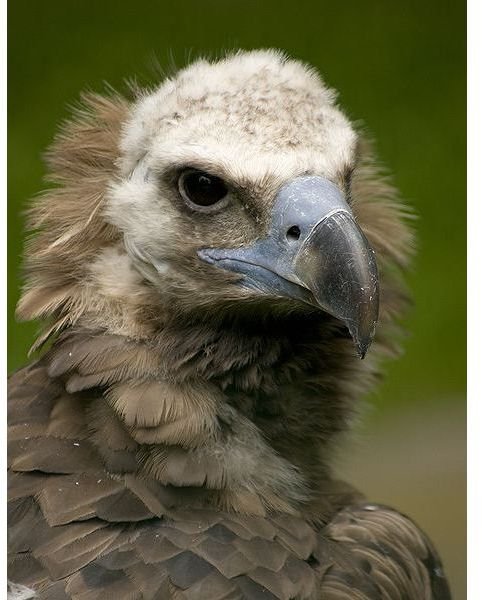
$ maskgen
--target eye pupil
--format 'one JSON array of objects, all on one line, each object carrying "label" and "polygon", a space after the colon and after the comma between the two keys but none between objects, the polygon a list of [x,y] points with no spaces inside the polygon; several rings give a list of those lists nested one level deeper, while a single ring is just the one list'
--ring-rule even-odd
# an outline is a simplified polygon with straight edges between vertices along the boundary
[{"label": "eye pupil", "polygon": [[227,193],[227,189],[225,184],[220,178],[198,170],[191,169],[181,174],[179,181],[179,189],[182,196],[193,204],[206,207],[214,205],[225,197]]}]

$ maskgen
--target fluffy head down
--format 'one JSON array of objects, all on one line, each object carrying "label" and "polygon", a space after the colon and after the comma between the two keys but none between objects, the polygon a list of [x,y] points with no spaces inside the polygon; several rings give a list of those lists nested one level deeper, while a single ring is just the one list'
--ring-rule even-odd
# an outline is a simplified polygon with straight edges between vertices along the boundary
[{"label": "fluffy head down", "polygon": [[200,60],[180,72],[174,79],[164,81],[158,89],[142,97],[135,107],[125,128],[122,143],[122,170],[124,176],[128,176],[141,160],[145,159],[156,168],[187,160],[199,160],[214,164],[217,160],[235,176],[253,181],[275,176],[283,180],[300,172],[313,171],[335,177],[352,162],[356,138],[350,123],[335,105],[336,93],[324,85],[315,71],[296,61],[288,60],[276,50],[234,54],[215,64]]},{"label": "fluffy head down", "polygon": [[[214,64],[200,59],[152,91],[140,91],[132,103],[115,94],[108,98],[86,95],[73,121],[65,125],[48,155],[49,177],[57,186],[35,202],[30,213],[30,227],[37,231],[26,248],[27,283],[17,311],[21,318],[49,317],[50,323],[39,343],[67,326],[82,323],[139,339],[148,337],[171,312],[214,312],[227,303],[251,300],[248,292],[233,285],[233,276],[201,262],[196,251],[204,246],[233,247],[249,243],[265,234],[271,206],[279,187],[297,175],[314,174],[328,178],[348,192],[357,219],[376,252],[382,273],[382,322],[397,312],[399,303],[398,282],[389,265],[404,266],[410,253],[411,235],[403,221],[404,211],[394,199],[393,191],[373,168],[369,150],[335,103],[335,95],[310,68],[275,51],[240,52]],[[182,202],[175,182],[180,169],[195,167],[222,177],[229,184],[230,205],[216,214],[189,211]]]}]

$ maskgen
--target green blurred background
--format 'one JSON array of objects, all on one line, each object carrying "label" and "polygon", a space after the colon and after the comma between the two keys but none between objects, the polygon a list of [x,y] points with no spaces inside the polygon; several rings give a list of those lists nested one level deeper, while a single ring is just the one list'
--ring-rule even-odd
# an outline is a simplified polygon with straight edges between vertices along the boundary
[{"label": "green blurred background", "polygon": [[104,81],[123,90],[125,78],[136,77],[141,83],[156,81],[156,62],[163,68],[182,65],[197,55],[218,56],[224,49],[276,47],[317,67],[330,85],[339,90],[341,103],[351,118],[362,122],[376,140],[379,156],[393,173],[395,183],[418,214],[419,253],[408,279],[416,302],[406,322],[409,332],[403,357],[386,368],[387,380],[374,395],[352,441],[340,450],[339,469],[375,500],[392,503],[414,517],[434,539],[446,564],[456,599],[465,598],[465,301],[465,131],[465,4],[451,0],[399,1],[346,0],[342,3],[300,0],[201,0],[166,2],[114,0],[50,0],[42,2],[11,0],[9,4],[8,109],[9,186],[8,297],[9,314],[8,365],[9,371],[23,365],[37,326],[16,323],[13,315],[21,284],[19,266],[24,234],[22,212],[28,198],[42,190],[42,153],[82,89],[104,90]]}]

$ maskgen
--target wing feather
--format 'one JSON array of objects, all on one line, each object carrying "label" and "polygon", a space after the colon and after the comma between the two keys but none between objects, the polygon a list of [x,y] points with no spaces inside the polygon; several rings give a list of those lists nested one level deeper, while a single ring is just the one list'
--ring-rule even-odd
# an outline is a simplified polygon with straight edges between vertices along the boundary
[{"label": "wing feather", "polygon": [[[157,481],[155,469],[150,475],[139,443],[133,441],[128,428],[120,425],[114,410],[93,387],[71,395],[51,376],[45,363],[40,362],[16,374],[10,382],[11,423],[9,460],[10,534],[9,574],[12,581],[35,588],[39,599],[142,598],[237,600],[245,599],[354,600],[449,600],[449,593],[440,564],[430,543],[409,519],[385,507],[349,506],[334,515],[325,527],[316,526],[295,515],[277,514],[260,516],[231,513],[200,507],[182,510],[177,506],[202,500],[202,490],[193,486],[204,484],[210,468],[212,480],[217,467],[195,461],[193,456],[179,446],[159,446],[157,463],[180,488]],[[70,370],[86,364],[87,346],[55,368],[67,382]],[[337,506],[348,494],[336,481],[323,497],[322,507]],[[167,410],[156,406],[157,392],[148,400],[154,423],[156,410]],[[120,347],[110,340],[119,353]]]}]

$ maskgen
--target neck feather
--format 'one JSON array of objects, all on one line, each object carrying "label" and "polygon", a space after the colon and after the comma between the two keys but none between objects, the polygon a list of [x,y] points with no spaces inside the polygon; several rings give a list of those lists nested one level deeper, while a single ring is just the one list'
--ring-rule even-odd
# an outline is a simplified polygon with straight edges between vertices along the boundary
[{"label": "neck feather", "polygon": [[187,488],[202,488],[206,494],[196,495],[197,500],[244,512],[263,514],[268,510],[300,511],[319,504],[321,499],[334,484],[328,467],[330,448],[336,435],[347,428],[354,405],[354,381],[368,381],[371,376],[370,366],[355,357],[351,341],[338,323],[323,315],[310,314],[261,319],[192,319],[186,322],[175,319],[166,322],[149,339],[141,341],[84,327],[63,333],[46,356],[51,377],[62,378],[68,393],[88,400],[89,421],[93,439],[109,470],[120,473],[132,472],[171,488],[182,489],[183,499]]}]

